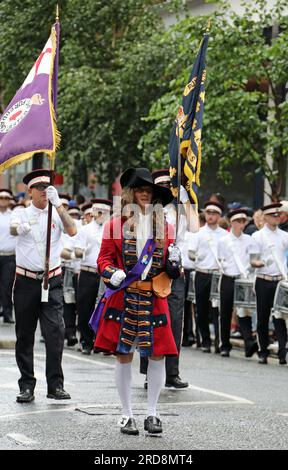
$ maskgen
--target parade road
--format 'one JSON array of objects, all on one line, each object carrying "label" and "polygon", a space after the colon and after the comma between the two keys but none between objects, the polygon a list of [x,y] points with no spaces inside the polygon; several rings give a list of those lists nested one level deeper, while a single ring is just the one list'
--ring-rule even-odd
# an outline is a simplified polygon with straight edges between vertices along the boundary
[{"label": "parade road", "polygon": [[156,450],[207,449],[288,449],[287,427],[288,423],[287,379],[287,366],[279,366],[277,359],[270,359],[268,366],[258,365],[256,359],[244,359],[242,351],[232,351],[230,358],[222,358],[214,354],[203,354],[201,350],[186,348],[181,351],[181,376],[190,383],[189,389],[180,390],[164,389],[161,394],[159,408],[163,421],[163,435],[158,438],[146,436],[143,429],[147,391],[143,388],[144,376],[139,374],[139,358],[137,352],[134,359],[132,400],[135,416],[140,432],[139,436],[126,436],[121,434],[116,424],[121,415],[117,393],[114,383],[114,357],[100,354],[85,356],[73,349],[65,348],[63,362],[65,378],[65,388],[71,395],[71,400],[59,401],[46,399],[45,363],[45,348],[37,338],[35,348],[35,372],[37,379],[34,402],[27,404],[16,404],[19,374],[13,350],[0,350],[0,369],[1,373],[0,392],[0,449],[101,449],[105,450],[146,449]]}]

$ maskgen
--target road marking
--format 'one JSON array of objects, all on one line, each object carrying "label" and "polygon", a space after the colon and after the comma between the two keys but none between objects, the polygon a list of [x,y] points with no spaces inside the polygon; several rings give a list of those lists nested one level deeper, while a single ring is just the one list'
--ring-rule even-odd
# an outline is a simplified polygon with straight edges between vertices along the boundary
[{"label": "road marking", "polygon": [[[0,415],[0,419],[16,418],[26,416],[59,412],[68,412],[81,411],[81,409],[90,409],[88,408],[97,409],[103,409],[107,408],[112,409],[117,409],[121,410],[120,404],[108,403],[102,404],[93,404],[87,405],[73,406],[64,408],[39,410],[35,411],[17,413],[13,413],[5,415]],[[202,401],[182,402],[175,402],[159,403],[160,413],[162,407],[176,407],[212,405],[218,405],[253,404],[252,402],[248,402],[247,400],[244,402],[228,400],[214,401],[206,401]],[[143,405],[143,401],[138,403],[132,403],[132,407],[139,410]],[[145,412],[144,408],[142,412]]]},{"label": "road marking", "polygon": [[66,353],[64,351],[63,356],[72,358],[73,359],[84,362],[100,365],[100,366],[109,368],[114,369],[115,369],[115,365],[109,364],[108,363],[99,361],[86,358],[79,357],[72,354]]},{"label": "road marking", "polygon": [[229,394],[228,394],[214,390],[198,387],[193,385],[189,385],[189,387],[190,389],[200,391],[214,395],[223,397],[224,398],[228,398],[234,401],[235,402],[243,404],[249,404],[251,405],[255,403],[251,401],[241,397]]},{"label": "road marking", "polygon": [[288,417],[288,412],[286,413],[277,413],[278,415]]},{"label": "road marking", "polygon": [[[95,360],[81,357],[68,353],[64,352],[63,355],[65,357],[71,358],[81,362],[84,362],[98,365],[102,367],[106,367],[111,369],[115,369],[115,365],[110,364],[108,363]],[[0,351],[0,355],[10,355],[15,356],[15,353],[13,352]],[[36,358],[46,358],[46,354],[41,354],[37,353],[33,355]]]},{"label": "road marking", "polygon": [[29,438],[23,434],[17,433],[10,433],[6,435],[9,438],[13,440],[17,443],[23,444],[26,445],[33,445],[37,443],[38,442]]}]

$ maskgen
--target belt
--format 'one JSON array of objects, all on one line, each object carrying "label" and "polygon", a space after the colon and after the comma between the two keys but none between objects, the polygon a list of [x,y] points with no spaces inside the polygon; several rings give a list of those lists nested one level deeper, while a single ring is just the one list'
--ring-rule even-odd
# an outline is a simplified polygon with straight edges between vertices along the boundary
[{"label": "belt", "polygon": [[241,275],[236,275],[234,276],[230,275],[224,274],[222,275],[228,278],[233,279],[233,280],[241,278]]},{"label": "belt", "polygon": [[[16,274],[30,278],[38,280],[42,280],[44,276],[44,272],[43,271],[39,272],[36,272],[25,269],[17,266],[16,269]],[[53,270],[49,271],[49,276],[48,274],[49,279],[55,276],[60,275],[62,271],[61,268],[62,267],[58,267]]]},{"label": "belt", "polygon": [[279,281],[283,279],[283,276],[281,275],[277,275],[273,276],[262,274],[257,274],[257,278],[269,281]]},{"label": "belt", "polygon": [[11,251],[13,252],[6,252],[0,251],[0,256],[11,256],[15,255],[15,252]]},{"label": "belt", "polygon": [[151,291],[152,289],[152,281],[135,281],[130,284],[129,283],[129,288],[135,288],[135,289]]},{"label": "belt", "polygon": [[196,268],[196,272],[198,272],[206,274],[211,274],[219,272],[217,269],[207,269],[207,270]]},{"label": "belt", "polygon": [[98,272],[97,268],[90,267],[86,266],[81,266],[81,271],[91,272],[95,273],[99,273]]}]

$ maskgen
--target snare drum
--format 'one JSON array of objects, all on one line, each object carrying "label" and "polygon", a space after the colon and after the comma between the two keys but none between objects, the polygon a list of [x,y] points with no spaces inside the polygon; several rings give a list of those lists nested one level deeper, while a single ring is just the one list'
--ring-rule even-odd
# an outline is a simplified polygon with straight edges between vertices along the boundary
[{"label": "snare drum", "polygon": [[191,303],[196,303],[195,285],[195,271],[193,271],[190,273],[189,288],[188,286],[187,300],[193,302]]},{"label": "snare drum", "polygon": [[75,295],[75,291],[73,281],[74,270],[71,268],[65,267],[65,270],[63,282],[63,294],[65,303],[68,304],[76,303]]},{"label": "snare drum", "polygon": [[240,278],[235,280],[234,291],[234,305],[235,307],[252,309],[256,308],[256,297],[254,289],[254,279],[249,279]]},{"label": "snare drum", "polygon": [[220,291],[219,286],[220,278],[221,274],[218,272],[214,272],[216,273],[213,273],[211,282],[210,299],[211,302],[218,300],[220,301]]},{"label": "snare drum", "polygon": [[287,320],[288,318],[288,282],[283,280],[284,281],[279,281],[279,282],[277,286],[274,298],[273,309],[272,314],[277,318],[281,318]]}]

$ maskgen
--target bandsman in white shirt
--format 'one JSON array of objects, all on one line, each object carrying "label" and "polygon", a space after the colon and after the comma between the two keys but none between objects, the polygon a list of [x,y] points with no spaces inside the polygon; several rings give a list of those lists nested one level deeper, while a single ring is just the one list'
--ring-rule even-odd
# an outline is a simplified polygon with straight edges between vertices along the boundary
[{"label": "bandsman in white shirt", "polygon": [[[222,273],[220,285],[220,344],[221,356],[225,357],[229,357],[232,346],[230,342],[230,333],[234,299],[235,278],[247,278],[250,270],[250,255],[255,253],[255,244],[251,236],[243,233],[245,227],[248,219],[248,214],[246,210],[240,208],[229,212],[228,216],[231,226],[231,231],[219,241],[218,248],[218,257],[222,267]],[[252,332],[252,325],[251,316],[246,315],[239,317],[239,325],[242,332],[245,344],[245,357],[251,357],[258,349],[257,342],[253,339]]]},{"label": "bandsman in white shirt", "polygon": [[76,258],[81,259],[81,265],[78,286],[77,297],[78,329],[80,333],[80,340],[82,347],[82,353],[88,355],[90,354],[93,348],[94,338],[94,334],[88,323],[94,310],[99,288],[100,278],[97,268],[97,260],[102,240],[104,224],[110,217],[112,205],[112,201],[100,198],[96,198],[91,200],[93,219],[90,223],[81,227],[75,241],[75,252]]},{"label": "bandsman in white shirt", "polygon": [[9,207],[13,197],[11,190],[7,189],[0,189],[0,279],[1,301],[3,310],[2,314],[4,323],[11,324],[9,323],[14,323],[12,312],[13,305],[12,304],[12,290],[15,274],[15,248],[16,242],[14,237],[10,233],[10,223],[12,212]]},{"label": "bandsman in white shirt", "polygon": [[[287,279],[287,269],[285,253],[288,248],[288,233],[278,228],[280,221],[280,214],[282,207],[281,203],[276,203],[267,205],[262,208],[265,224],[263,228],[257,232],[253,233],[252,236],[257,245],[257,251],[260,256],[260,260],[254,260],[253,265],[257,268],[255,289],[256,291],[257,313],[257,332],[259,345],[260,349],[259,354],[259,363],[263,364],[267,364],[269,339],[269,320],[276,290],[278,282],[283,279]],[[287,350],[286,346],[287,340],[287,330],[285,320],[281,318],[276,318],[273,314],[273,321],[275,332],[279,345],[278,357],[281,365],[287,364],[286,358]]]},{"label": "bandsman in white shirt", "polygon": [[[28,192],[32,199],[31,205],[27,208],[17,212],[16,217],[12,219],[10,231],[16,240],[16,277],[14,287],[14,300],[16,324],[16,359],[21,375],[19,382],[20,393],[17,397],[17,402],[22,403],[34,401],[34,390],[36,383],[36,379],[34,375],[34,360],[33,356],[34,338],[38,320],[39,318],[46,349],[46,377],[48,389],[47,398],[59,399],[69,399],[70,395],[64,390],[64,378],[61,364],[64,342],[63,295],[60,252],[62,248],[61,235],[64,230],[70,236],[76,235],[76,225],[63,207],[55,187],[50,185],[51,170],[39,169],[29,173],[23,178],[23,182],[28,186]],[[52,204],[51,245],[49,268],[49,287],[48,294],[43,288],[48,211],[48,199]]]},{"label": "bandsman in white shirt", "polygon": [[[189,239],[188,246],[191,257],[194,253],[195,259],[195,290],[196,300],[197,322],[200,331],[202,351],[205,353],[211,353],[211,341],[209,325],[209,314],[211,306],[210,297],[211,283],[213,273],[219,271],[220,265],[217,256],[217,249],[219,241],[228,233],[218,225],[224,208],[220,203],[208,201],[204,205],[204,212],[206,223],[203,227],[201,227],[198,233],[189,234]],[[215,353],[219,353],[219,338],[218,315],[218,307],[212,307],[212,311],[215,334]]]}]

